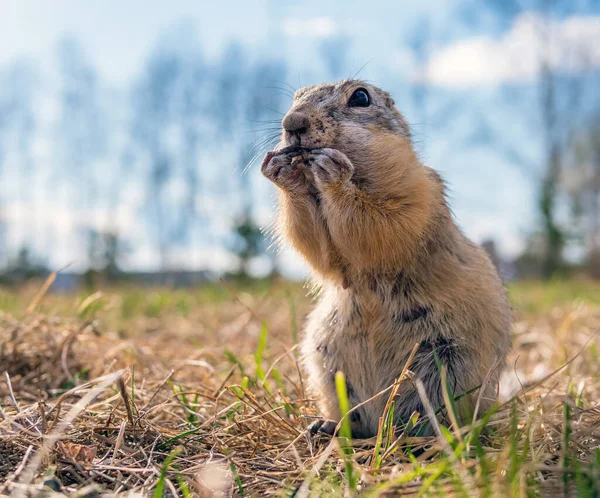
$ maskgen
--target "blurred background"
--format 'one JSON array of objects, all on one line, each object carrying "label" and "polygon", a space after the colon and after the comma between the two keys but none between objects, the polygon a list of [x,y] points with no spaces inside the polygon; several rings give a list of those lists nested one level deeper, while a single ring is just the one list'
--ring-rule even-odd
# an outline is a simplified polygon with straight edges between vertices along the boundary
[{"label": "blurred background", "polygon": [[279,124],[297,87],[358,76],[390,91],[413,129],[416,147],[423,161],[443,174],[449,185],[449,200],[461,229],[490,252],[506,279],[571,275],[600,276],[600,2],[569,0],[425,0],[421,2],[369,1],[245,1],[213,2],[140,0],[91,2],[69,1],[0,0],[0,283],[15,284],[62,269],[54,286],[61,290],[128,279],[145,284],[192,285],[217,276],[302,278],[307,271],[299,257],[288,251],[278,252],[265,232],[275,215],[275,190],[259,172],[262,156],[277,143]]}]

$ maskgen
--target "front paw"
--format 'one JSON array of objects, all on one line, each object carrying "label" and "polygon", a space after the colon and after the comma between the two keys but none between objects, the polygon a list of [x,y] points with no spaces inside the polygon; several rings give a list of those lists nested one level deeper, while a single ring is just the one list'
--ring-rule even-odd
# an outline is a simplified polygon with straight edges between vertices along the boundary
[{"label": "front paw", "polygon": [[317,419],[308,426],[308,432],[310,435],[314,435],[318,433],[329,434],[327,435],[333,436],[335,433],[337,425],[337,421],[322,419]]},{"label": "front paw", "polygon": [[306,177],[302,161],[298,161],[298,153],[287,153],[284,151],[271,151],[266,154],[261,167],[263,175],[282,189],[291,192],[307,193],[309,188],[309,183]]},{"label": "front paw", "polygon": [[354,166],[345,154],[335,149],[325,148],[312,150],[309,155],[309,159],[311,163],[311,170],[315,179],[315,183],[321,188],[334,185],[340,185],[350,180],[354,173]]}]

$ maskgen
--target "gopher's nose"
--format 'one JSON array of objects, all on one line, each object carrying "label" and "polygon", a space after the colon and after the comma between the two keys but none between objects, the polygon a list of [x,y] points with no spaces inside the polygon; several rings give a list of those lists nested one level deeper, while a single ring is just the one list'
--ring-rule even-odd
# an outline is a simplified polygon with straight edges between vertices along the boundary
[{"label": "gopher's nose", "polygon": [[283,120],[282,123],[283,128],[288,132],[293,133],[300,135],[304,134],[308,129],[309,125],[309,121],[306,115],[298,111],[294,111],[286,115]]}]

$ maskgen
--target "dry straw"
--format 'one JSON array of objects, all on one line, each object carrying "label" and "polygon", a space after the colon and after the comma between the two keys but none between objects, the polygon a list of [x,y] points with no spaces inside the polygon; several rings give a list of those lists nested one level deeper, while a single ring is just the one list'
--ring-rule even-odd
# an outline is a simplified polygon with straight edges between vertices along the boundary
[{"label": "dry straw", "polygon": [[[30,312],[0,316],[0,496],[156,496],[211,496],[287,494],[306,496],[339,496],[353,493],[377,496],[386,494],[427,495],[524,496],[534,489],[540,492],[597,496],[600,479],[600,409],[596,328],[600,325],[600,313],[593,308],[565,306],[546,314],[523,317],[515,324],[514,349],[509,362],[516,388],[503,395],[509,400],[494,413],[480,415],[470,427],[460,427],[451,416],[449,428],[439,424],[428,401],[424,398],[425,413],[419,415],[432,421],[437,436],[426,438],[386,431],[384,413],[377,438],[350,441],[350,464],[357,477],[356,490],[351,489],[345,476],[348,463],[336,440],[323,435],[308,437],[306,428],[317,415],[314,402],[305,392],[290,325],[289,294],[275,291],[258,296],[235,291],[234,298],[198,304],[185,316],[169,305],[157,316],[136,316],[126,321],[117,313],[124,293],[95,296],[107,305],[93,318],[62,318],[34,311],[55,298],[37,294]],[[397,383],[378,395],[388,397],[387,412],[392,409],[399,382],[413,382],[408,363]],[[299,316],[308,309],[308,302],[299,298],[293,305]]]}]

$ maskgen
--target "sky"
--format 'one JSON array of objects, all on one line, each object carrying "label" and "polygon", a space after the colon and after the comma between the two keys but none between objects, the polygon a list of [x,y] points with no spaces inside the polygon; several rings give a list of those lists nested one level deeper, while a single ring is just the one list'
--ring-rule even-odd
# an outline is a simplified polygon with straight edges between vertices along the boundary
[{"label": "sky", "polygon": [[[398,33],[399,26],[393,17],[382,15],[386,10],[395,10],[404,17],[416,8],[408,3],[400,8],[391,7],[396,3],[388,1],[371,2],[369,9],[362,9],[362,2],[331,2],[307,1],[303,2],[257,1],[203,2],[178,0],[170,2],[131,0],[126,3],[113,0],[98,2],[83,2],[75,0],[57,0],[49,3],[32,0],[0,0],[0,7],[0,62],[6,62],[19,55],[49,56],[56,42],[67,33],[78,38],[108,80],[116,84],[127,82],[140,71],[145,57],[151,51],[159,37],[180,29],[182,25],[195,26],[207,55],[218,53],[232,40],[264,50],[286,50],[295,58],[311,58],[302,47],[304,37],[315,39],[341,33],[353,35],[363,30],[368,34],[369,46],[358,43],[355,47],[356,68],[373,58],[376,51],[390,52],[397,45],[399,34],[391,38],[384,33]],[[430,7],[439,10],[444,1],[430,2]]]},{"label": "sky", "polygon": [[[456,145],[463,135],[476,134],[478,123],[467,116],[456,115],[456,128],[448,133],[444,114],[424,112],[411,106],[409,91],[411,82],[425,82],[434,102],[446,95],[456,95],[479,104],[501,129],[515,128],[507,137],[521,141],[526,155],[536,156],[537,152],[511,115],[495,97],[496,88],[503,84],[527,86],[536,78],[536,34],[541,19],[533,12],[525,12],[503,27],[492,23],[484,15],[468,28],[452,19],[457,13],[454,3],[441,0],[410,2],[383,0],[335,2],[309,0],[292,2],[272,0],[218,2],[138,0],[121,1],[39,0],[0,0],[0,67],[20,58],[29,58],[44,67],[52,58],[58,42],[67,35],[78,39],[105,82],[116,89],[124,88],[135,79],[158,40],[179,44],[197,41],[208,58],[217,56],[235,39],[258,58],[272,54],[285,57],[295,69],[288,82],[296,87],[319,81],[324,69],[315,63],[318,43],[333,37],[348,37],[350,48],[346,63],[348,76],[360,70],[360,77],[397,90],[393,95],[399,108],[413,125],[420,155],[428,165],[440,171],[448,182],[450,203],[461,228],[478,243],[491,237],[497,240],[503,256],[514,257],[523,249],[525,237],[535,221],[535,191],[527,176],[506,158],[476,144]],[[585,65],[600,66],[600,17],[592,8],[583,13],[566,15],[554,20],[557,39],[586,49]],[[405,45],[416,25],[437,32],[425,60],[416,60]],[[580,71],[584,63],[557,49],[551,58],[552,64],[568,73]],[[48,223],[75,224],[72,218],[86,214],[66,212],[48,216]],[[152,267],[152,256],[141,255],[150,248],[142,248],[136,260]],[[290,266],[301,267],[296,258],[286,253]],[[133,213],[123,212],[124,219],[131,224]],[[201,264],[204,256],[196,254],[194,260]],[[227,256],[223,254],[220,260],[227,266]],[[70,257],[63,254],[57,265]]]}]

